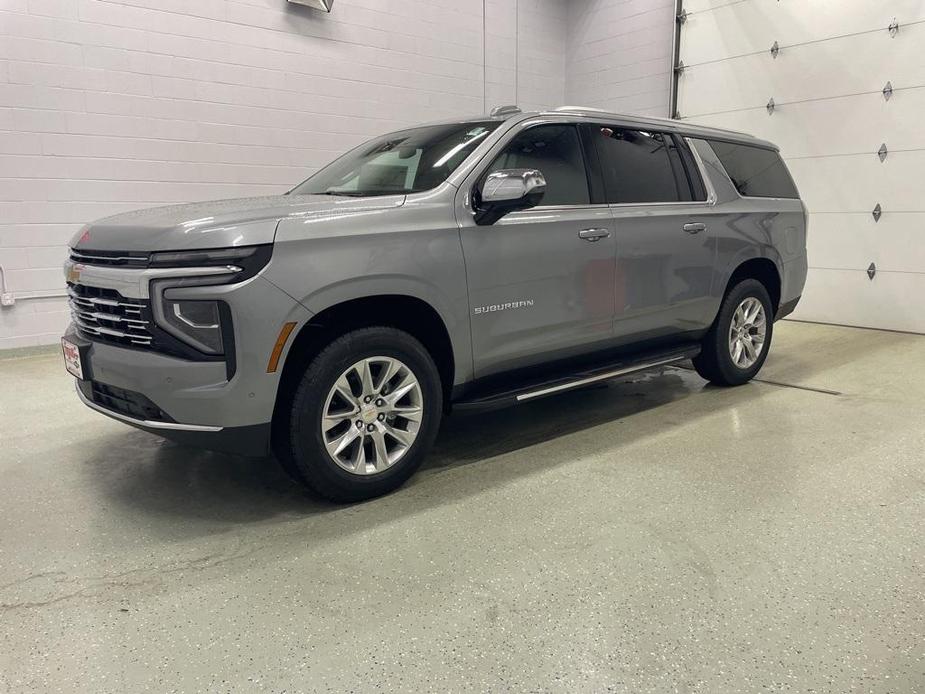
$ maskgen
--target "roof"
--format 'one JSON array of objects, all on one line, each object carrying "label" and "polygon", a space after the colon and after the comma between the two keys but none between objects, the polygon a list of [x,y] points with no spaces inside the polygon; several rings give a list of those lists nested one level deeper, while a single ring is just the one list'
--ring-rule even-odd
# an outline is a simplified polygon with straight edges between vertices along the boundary
[{"label": "roof", "polygon": [[575,106],[562,106],[551,110],[522,112],[515,106],[500,106],[492,109],[491,113],[476,118],[480,120],[496,120],[503,121],[515,119],[519,121],[534,117],[572,115],[588,119],[602,118],[632,127],[649,128],[655,130],[666,131],[697,138],[724,140],[779,149],[774,144],[743,132],[701,125],[688,121],[617,113],[591,107]]},{"label": "roof", "polygon": [[590,119],[602,119],[633,128],[649,129],[697,138],[728,141],[769,148],[777,150],[777,145],[743,132],[701,125],[688,121],[617,113],[591,107],[565,106],[543,111],[520,111],[516,106],[503,106],[492,109],[492,113],[455,119],[446,119],[428,123],[424,125],[437,125],[495,120],[517,122],[537,117],[564,116],[573,116]]},{"label": "roof", "polygon": [[604,118],[624,124],[640,127],[650,126],[654,129],[671,132],[697,138],[725,140],[770,147],[777,149],[776,145],[744,132],[706,126],[687,121],[664,118],[623,114],[611,112],[601,109],[577,106],[563,106],[551,110],[524,114],[528,116],[573,115],[585,118]]}]

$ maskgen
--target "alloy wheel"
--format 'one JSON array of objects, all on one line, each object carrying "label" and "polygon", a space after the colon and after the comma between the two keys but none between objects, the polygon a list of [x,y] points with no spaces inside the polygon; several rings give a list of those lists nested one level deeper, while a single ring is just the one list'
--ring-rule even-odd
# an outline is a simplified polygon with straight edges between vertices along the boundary
[{"label": "alloy wheel", "polygon": [[322,437],[327,451],[339,467],[353,474],[368,475],[382,472],[397,463],[412,446],[417,436],[423,415],[423,393],[418,379],[408,366],[396,358],[384,356],[374,356],[360,360],[345,370],[335,382],[326,399],[321,423]]},{"label": "alloy wheel", "polygon": [[764,348],[767,328],[767,320],[764,307],[760,300],[754,297],[747,297],[739,305],[733,315],[729,332],[729,352],[734,365],[741,369],[748,369],[757,362]]}]

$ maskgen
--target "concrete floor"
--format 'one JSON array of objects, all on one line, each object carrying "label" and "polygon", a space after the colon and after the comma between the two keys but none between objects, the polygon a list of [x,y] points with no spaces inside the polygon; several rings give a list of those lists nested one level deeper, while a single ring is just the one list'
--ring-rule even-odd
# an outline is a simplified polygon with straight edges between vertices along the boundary
[{"label": "concrete floor", "polygon": [[304,495],[268,461],[251,461],[181,448],[93,413],[78,403],[57,352],[0,360],[0,690],[86,692],[197,691],[685,691],[925,692],[925,337],[783,322],[760,382],[732,390],[711,388],[689,370],[673,369],[496,413],[453,417],[446,422],[430,463],[407,487],[386,498],[350,507],[329,506]]}]

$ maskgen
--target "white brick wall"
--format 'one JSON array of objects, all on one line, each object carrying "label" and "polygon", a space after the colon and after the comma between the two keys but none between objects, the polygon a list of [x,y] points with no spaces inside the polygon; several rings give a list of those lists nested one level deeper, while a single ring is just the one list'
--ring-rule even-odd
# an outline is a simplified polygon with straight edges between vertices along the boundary
[{"label": "white brick wall", "polygon": [[487,100],[489,104],[517,104],[524,110],[535,110],[562,105],[565,93],[565,61],[567,24],[570,5],[580,0],[486,0],[486,32]]},{"label": "white brick wall", "polygon": [[596,107],[618,112],[664,117],[668,117],[675,0],[577,0],[569,6],[567,42],[566,100],[569,104]]},{"label": "white brick wall", "polygon": [[[527,109],[560,105],[565,91],[565,42],[569,0],[488,0],[484,26],[481,0],[340,0],[331,15],[272,0],[0,0],[0,260],[8,287],[18,294],[61,292],[61,268],[67,240],[84,222],[113,213],[156,204],[282,192],[342,151],[373,135],[420,121],[483,112],[485,105],[518,101]],[[67,322],[62,299],[22,299],[14,307],[0,309],[0,349],[55,342]]]}]

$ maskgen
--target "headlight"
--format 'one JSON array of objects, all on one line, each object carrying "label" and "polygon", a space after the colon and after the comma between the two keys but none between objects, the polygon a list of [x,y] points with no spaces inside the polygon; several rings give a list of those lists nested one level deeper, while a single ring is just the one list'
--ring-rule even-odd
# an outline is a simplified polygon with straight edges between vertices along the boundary
[{"label": "headlight", "polygon": [[221,277],[188,277],[153,280],[150,286],[151,306],[156,326],[177,340],[199,352],[211,356],[231,355],[234,349],[231,311],[225,301],[177,296],[173,292],[187,288],[222,284]]},{"label": "headlight", "polygon": [[239,282],[254,276],[267,265],[271,257],[273,248],[272,243],[263,245],[181,251],[163,251],[151,253],[148,266],[153,268],[214,267],[228,266],[232,269],[233,277],[229,276],[228,281]]},{"label": "headlight", "polygon": [[162,302],[164,323],[162,327],[175,336],[199,350],[208,354],[219,355],[223,353],[222,323],[219,302],[198,300],[172,300],[164,298]]},{"label": "headlight", "polygon": [[185,251],[154,252],[150,255],[150,267],[170,267],[209,266],[231,264],[252,257],[263,246],[239,247]]},{"label": "headlight", "polygon": [[[269,263],[273,248],[272,243],[263,245],[181,251],[162,251],[151,253],[149,260],[149,268],[190,268],[189,276],[152,279],[149,288],[154,322],[159,329],[180,343],[176,345],[178,350],[191,352],[195,358],[194,350],[209,357],[224,357],[231,365],[234,360],[234,341],[231,312],[226,302],[203,299],[173,297],[173,290],[190,287],[219,285],[242,282],[255,276]],[[197,269],[222,268],[218,274],[197,274]]]}]

